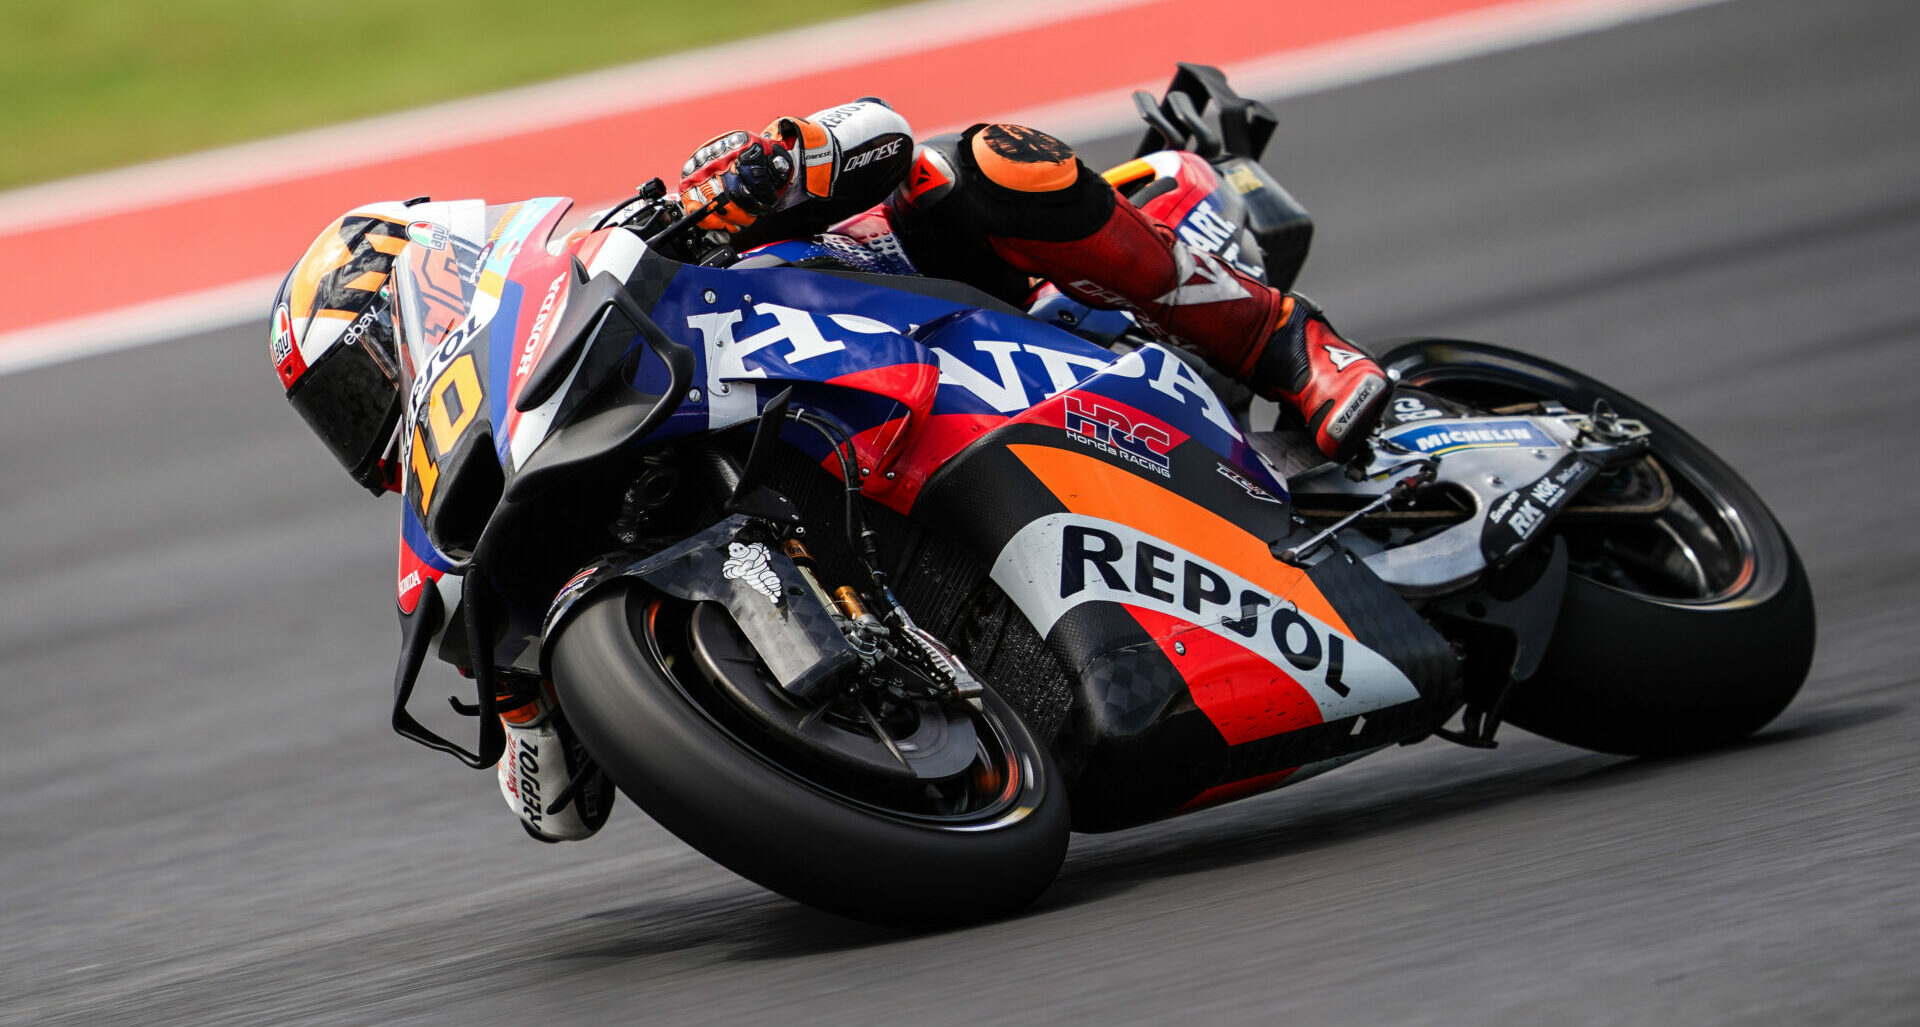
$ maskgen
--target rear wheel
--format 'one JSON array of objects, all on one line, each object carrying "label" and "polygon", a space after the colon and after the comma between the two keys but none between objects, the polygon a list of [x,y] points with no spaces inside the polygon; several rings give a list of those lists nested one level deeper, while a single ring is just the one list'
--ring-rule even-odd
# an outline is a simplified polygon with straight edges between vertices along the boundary
[{"label": "rear wheel", "polygon": [[898,926],[935,926],[1002,916],[1031,902],[1054,878],[1064,856],[1070,826],[1064,789],[1051,759],[1014,712],[989,689],[978,703],[875,691],[850,692],[813,714],[782,718],[754,708],[778,700],[777,690],[721,607],[661,598],[636,585],[616,584],[582,602],[553,645],[552,672],[563,707],[585,745],[621,789],[676,835],[728,868],[793,899],[850,917]]},{"label": "rear wheel", "polygon": [[[1652,433],[1652,466],[1672,482],[1672,500],[1656,513],[1611,519],[1565,518],[1555,529],[1568,544],[1571,571],[1558,623],[1543,666],[1508,699],[1507,719],[1528,730],[1581,747],[1624,754],[1674,753],[1725,744],[1750,735],[1775,718],[1798,693],[1809,669],[1815,645],[1815,618],[1810,586],[1796,551],[1763,501],[1725,462],[1675,424],[1615,388],[1547,360],[1484,344],[1446,340],[1419,340],[1396,347],[1380,361],[1399,381],[1487,411],[1551,399],[1583,413],[1603,399],[1623,416],[1644,421]],[[1622,480],[1621,488],[1640,489],[1648,478],[1646,472]]]}]

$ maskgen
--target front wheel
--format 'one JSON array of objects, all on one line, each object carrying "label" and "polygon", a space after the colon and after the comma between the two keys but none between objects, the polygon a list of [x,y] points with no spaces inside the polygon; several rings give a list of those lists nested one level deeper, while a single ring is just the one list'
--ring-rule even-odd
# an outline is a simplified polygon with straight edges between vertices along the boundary
[{"label": "front wheel", "polygon": [[1652,432],[1652,457],[1672,482],[1672,500],[1664,509],[1640,519],[1588,522],[1563,519],[1554,529],[1567,542],[1571,567],[1559,620],[1542,667],[1508,699],[1506,719],[1537,734],[1593,750],[1635,755],[1674,753],[1726,744],[1748,736],[1770,722],[1796,696],[1810,668],[1815,642],[1814,606],[1807,575],[1792,545],[1763,501],[1724,461],[1674,423],[1611,386],[1543,359],[1494,346],[1449,340],[1419,340],[1395,347],[1380,361],[1398,381],[1485,410],[1512,410],[1546,399],[1585,413],[1602,399],[1622,416],[1643,421]]},{"label": "front wheel", "polygon": [[673,834],[735,872],[797,901],[861,920],[911,928],[952,924],[1005,915],[1031,902],[1053,880],[1064,857],[1070,824],[1063,783],[1049,756],[1016,714],[988,688],[977,707],[950,699],[943,710],[906,703],[861,713],[857,697],[821,712],[809,732],[844,732],[843,748],[872,745],[894,720],[962,715],[971,722],[974,749],[971,761],[938,779],[889,777],[825,758],[743,710],[740,696],[764,683],[745,679],[762,673],[721,607],[662,598],[635,584],[619,584],[585,599],[552,645],[552,674],[564,711],[589,751],[619,787]]}]

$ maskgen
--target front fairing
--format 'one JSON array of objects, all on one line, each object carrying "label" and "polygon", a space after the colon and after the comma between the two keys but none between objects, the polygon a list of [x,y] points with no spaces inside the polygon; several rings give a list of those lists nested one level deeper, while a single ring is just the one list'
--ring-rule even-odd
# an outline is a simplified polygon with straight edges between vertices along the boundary
[{"label": "front fairing", "polygon": [[395,268],[393,295],[407,397],[403,421],[403,489],[411,519],[441,562],[454,563],[471,552],[504,480],[501,461],[514,391],[523,383],[532,360],[519,350],[539,342],[539,328],[522,329],[529,322],[551,323],[563,298],[570,258],[553,236],[571,203],[557,197],[491,207],[479,201],[420,204]]},{"label": "front fairing", "polygon": [[[1159,407],[1183,435],[1199,439],[1254,486],[1284,498],[1285,488],[1248,444],[1223,404],[1185,364],[1164,347],[1148,346],[1128,358],[1025,316],[976,292],[930,280],[785,268],[726,270],[664,262],[634,274],[652,289],[647,301],[653,321],[695,350],[700,388],[670,418],[664,431],[677,435],[717,429],[752,419],[774,394],[789,387],[826,404],[853,437],[869,496],[910,514],[925,481],[959,451],[987,432],[1024,416],[1099,371],[1117,368],[1123,401]],[[825,445],[811,433],[789,430],[788,440],[818,460],[827,458]]]},{"label": "front fairing", "polygon": [[[1231,491],[1222,501],[1253,502],[1270,517],[1285,493],[1197,373],[1163,347],[1149,346],[1121,357],[951,282],[787,268],[728,270],[681,264],[654,253],[631,231],[560,232],[567,201],[547,198],[493,208],[479,203],[425,204],[395,267],[394,298],[407,390],[399,605],[410,634],[486,682],[498,668],[535,672],[542,611],[569,574],[615,544],[602,528],[618,513],[621,469],[641,454],[673,442],[750,423],[781,392],[847,437],[866,494],[916,518],[919,498],[954,457],[1004,426],[1047,431],[1098,458],[1172,474],[1171,447],[1205,463],[1204,474],[1182,475],[1170,486]],[[828,442],[790,423],[783,437],[839,474]],[[983,494],[966,505],[982,512],[994,500]],[[491,643],[470,649],[468,634]]]},{"label": "front fairing", "polygon": [[[575,352],[588,327],[569,303],[590,278],[604,274],[620,281],[659,330],[692,351],[694,388],[666,398],[668,368],[658,360],[640,360],[627,372],[637,393],[662,396],[676,408],[650,442],[725,428],[755,418],[774,393],[793,387],[796,400],[839,422],[854,443],[869,494],[904,512],[910,511],[921,483],[962,446],[1115,362],[1114,353],[964,289],[898,276],[827,273],[790,268],[727,270],[675,263],[619,229],[555,238],[568,201],[550,198],[490,207],[477,201],[422,205],[395,271],[395,304],[408,393],[404,424],[404,487],[409,508],[434,552],[451,564],[469,555],[500,496],[606,375],[634,347],[633,336],[595,340],[596,353]],[[1169,417],[1261,486],[1281,490],[1211,392],[1151,346],[1134,372],[1170,401]],[[789,431],[789,440],[818,459],[827,457],[826,443],[807,431]]]},{"label": "front fairing", "polygon": [[[497,540],[540,527],[535,501],[563,494],[575,473],[615,456],[750,422],[781,391],[846,433],[868,495],[910,515],[925,485],[956,454],[1003,424],[1037,420],[1069,433],[1094,430],[1071,412],[1141,410],[1216,453],[1252,494],[1284,498],[1284,489],[1246,443],[1218,398],[1170,351],[1152,345],[1123,358],[963,287],[923,279],[778,268],[734,270],[680,264],[651,252],[634,234],[617,229],[567,235],[558,231],[567,201],[550,199],[492,207],[475,202],[426,205],[396,268],[395,295],[408,388],[399,600],[406,612],[425,585],[464,569],[484,533]],[[641,344],[638,330],[608,328],[608,296],[617,291],[687,362],[679,370]],[[1102,421],[1100,445],[1155,460],[1151,439]],[[838,474],[829,445],[819,434],[789,425],[785,440]],[[644,438],[607,430],[610,397],[639,401],[623,425],[649,421]],[[1105,399],[1048,402],[1091,378]],[[448,581],[441,594],[450,611],[458,600]]]}]

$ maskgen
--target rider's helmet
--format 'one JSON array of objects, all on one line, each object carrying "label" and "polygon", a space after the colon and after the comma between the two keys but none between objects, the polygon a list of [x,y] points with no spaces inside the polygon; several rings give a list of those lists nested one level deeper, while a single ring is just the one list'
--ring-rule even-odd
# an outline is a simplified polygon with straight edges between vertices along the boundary
[{"label": "rider's helmet", "polygon": [[354,209],[330,224],[315,240],[284,280],[274,304],[270,334],[271,353],[289,401],[357,482],[377,494],[398,485],[394,442],[404,400],[393,326],[390,277],[395,258],[406,243],[409,219],[403,203],[380,203]]}]

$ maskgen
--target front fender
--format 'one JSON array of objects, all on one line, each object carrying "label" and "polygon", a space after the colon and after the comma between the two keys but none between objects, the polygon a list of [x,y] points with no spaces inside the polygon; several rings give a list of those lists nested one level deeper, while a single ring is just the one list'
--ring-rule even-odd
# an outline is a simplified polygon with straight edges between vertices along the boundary
[{"label": "front fender", "polygon": [[721,603],[785,691],[799,699],[806,699],[859,657],[838,626],[834,614],[809,585],[801,570],[780,548],[760,538],[748,515],[734,515],[667,549],[645,555],[613,554],[579,571],[556,595],[543,624],[541,668],[549,677],[552,646],[583,599],[619,579],[639,579],[654,591],[685,600]]}]

